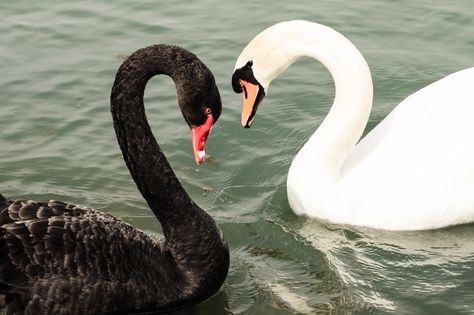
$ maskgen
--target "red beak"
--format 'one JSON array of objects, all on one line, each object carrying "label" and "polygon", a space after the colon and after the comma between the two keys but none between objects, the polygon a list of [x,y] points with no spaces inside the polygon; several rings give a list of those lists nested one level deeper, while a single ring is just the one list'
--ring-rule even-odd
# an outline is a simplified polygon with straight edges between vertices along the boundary
[{"label": "red beak", "polygon": [[198,165],[203,163],[205,159],[205,153],[204,148],[208,137],[211,132],[214,122],[214,117],[210,113],[207,115],[207,119],[205,123],[197,127],[191,128],[192,142],[194,153],[195,160]]}]

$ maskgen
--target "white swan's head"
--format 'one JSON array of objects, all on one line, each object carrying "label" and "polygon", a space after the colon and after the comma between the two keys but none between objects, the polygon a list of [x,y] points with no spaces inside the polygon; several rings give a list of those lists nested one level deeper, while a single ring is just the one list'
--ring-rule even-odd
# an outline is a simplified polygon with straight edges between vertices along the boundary
[{"label": "white swan's head", "polygon": [[297,40],[302,27],[306,26],[310,22],[302,21],[288,21],[276,24],[264,30],[253,39],[248,44],[243,50],[237,60],[232,77],[232,84],[233,88],[236,93],[242,93],[243,98],[242,125],[247,128],[251,125],[253,119],[259,105],[268,91],[271,81],[275,78],[297,59],[301,54]]},{"label": "white swan's head", "polygon": [[300,20],[282,22],[269,27],[264,30],[251,40],[241,53],[237,60],[232,78],[232,85],[235,92],[243,94],[242,126],[250,127],[256,111],[264,96],[268,94],[268,89],[271,82],[301,56],[308,56],[321,62],[329,71],[333,77],[336,85],[336,94],[339,90],[339,99],[348,91],[365,91],[364,95],[371,98],[371,84],[370,71],[364,58],[354,45],[344,36],[328,26],[312,22]]}]

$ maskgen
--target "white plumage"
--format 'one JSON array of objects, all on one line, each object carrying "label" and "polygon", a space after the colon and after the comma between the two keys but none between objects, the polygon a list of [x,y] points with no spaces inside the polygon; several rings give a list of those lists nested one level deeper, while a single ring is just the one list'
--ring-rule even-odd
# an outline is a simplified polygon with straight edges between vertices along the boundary
[{"label": "white plumage", "polygon": [[325,119],[294,159],[289,171],[287,185],[290,205],[297,214],[303,214],[337,223],[367,226],[380,229],[401,230],[431,229],[474,221],[474,68],[463,70],[450,75],[422,89],[406,98],[377,126],[357,144],[367,123],[372,104],[373,87],[369,68],[364,58],[353,44],[338,32],[320,24],[303,21],[290,21],[277,24],[265,30],[249,43],[237,61],[236,69],[248,60],[253,60],[253,73],[266,92],[272,80],[301,56],[310,56],[322,62],[329,70],[335,82],[336,94],[333,106]]}]

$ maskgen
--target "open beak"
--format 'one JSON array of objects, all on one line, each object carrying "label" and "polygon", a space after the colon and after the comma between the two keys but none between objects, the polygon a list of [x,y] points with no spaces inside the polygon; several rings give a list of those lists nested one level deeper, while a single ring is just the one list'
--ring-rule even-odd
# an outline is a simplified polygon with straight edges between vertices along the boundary
[{"label": "open beak", "polygon": [[244,128],[250,128],[255,114],[259,104],[263,98],[263,93],[259,93],[260,91],[260,86],[257,84],[242,80],[239,80],[242,89],[243,105],[242,110],[241,123]]},{"label": "open beak", "polygon": [[204,148],[208,137],[211,132],[214,123],[214,119],[211,113],[208,113],[205,123],[199,126],[192,128],[191,129],[192,142],[194,153],[195,160],[198,165],[203,163],[205,159],[205,153]]}]

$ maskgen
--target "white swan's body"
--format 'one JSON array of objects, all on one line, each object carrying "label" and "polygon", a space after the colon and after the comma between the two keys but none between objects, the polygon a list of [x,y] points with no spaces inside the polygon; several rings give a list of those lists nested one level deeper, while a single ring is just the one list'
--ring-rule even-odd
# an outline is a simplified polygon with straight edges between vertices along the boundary
[{"label": "white swan's body", "polygon": [[357,144],[367,122],[372,104],[372,84],[370,71],[362,55],[345,37],[330,28],[319,24],[303,21],[291,21],[277,24],[260,33],[243,51],[237,62],[236,68],[240,68],[247,60],[252,60],[255,77],[266,90],[272,80],[300,56],[310,56],[320,61],[328,68],[335,82],[336,94],[333,106],[323,122],[296,156],[290,167],[287,183],[289,204],[297,214],[304,214],[336,223],[358,225],[394,230],[408,230],[431,229],[474,221],[474,67],[450,75],[424,88],[405,99],[377,126]]}]

